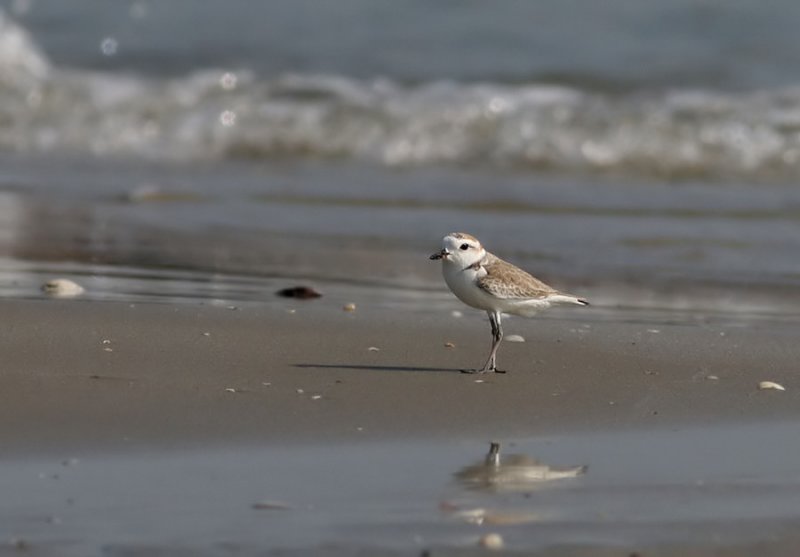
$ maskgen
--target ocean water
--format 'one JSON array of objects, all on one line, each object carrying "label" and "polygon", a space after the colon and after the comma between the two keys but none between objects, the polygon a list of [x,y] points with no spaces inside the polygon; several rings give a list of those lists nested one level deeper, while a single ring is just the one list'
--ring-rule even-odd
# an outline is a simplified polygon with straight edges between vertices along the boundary
[{"label": "ocean water", "polygon": [[488,247],[563,287],[588,289],[608,304],[689,306],[709,299],[731,311],[767,306],[785,311],[800,282],[800,193],[795,182],[800,172],[800,5],[790,1],[682,0],[666,3],[619,0],[591,4],[576,1],[435,3],[352,0],[330,3],[302,1],[198,3],[194,2],[8,0],[0,2],[0,256],[0,291],[12,296],[35,292],[36,281],[61,269],[89,277],[110,269],[168,269],[208,276],[286,277],[432,289],[441,283],[425,260],[444,233],[460,229],[478,234]]}]

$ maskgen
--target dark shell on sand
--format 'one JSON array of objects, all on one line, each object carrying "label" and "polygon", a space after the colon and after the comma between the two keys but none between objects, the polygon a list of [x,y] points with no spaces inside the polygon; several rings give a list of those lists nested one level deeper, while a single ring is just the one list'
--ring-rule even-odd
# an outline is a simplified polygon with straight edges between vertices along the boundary
[{"label": "dark shell on sand", "polygon": [[276,292],[276,295],[287,298],[302,299],[313,299],[321,297],[323,295],[314,288],[306,286],[296,286],[294,287],[285,288]]}]

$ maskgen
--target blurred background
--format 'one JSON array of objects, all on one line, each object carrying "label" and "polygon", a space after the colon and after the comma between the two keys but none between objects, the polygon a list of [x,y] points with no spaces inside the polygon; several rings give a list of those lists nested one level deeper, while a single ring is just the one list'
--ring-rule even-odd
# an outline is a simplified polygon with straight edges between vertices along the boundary
[{"label": "blurred background", "polygon": [[444,294],[438,268],[426,260],[448,231],[471,231],[490,249],[560,287],[584,292],[601,306],[785,316],[796,314],[800,273],[800,55],[800,4],[790,0],[610,0],[594,3],[575,0],[426,2],[421,0],[249,1],[2,0],[0,18],[0,296],[36,296],[42,281],[55,275],[72,277],[87,286],[87,297],[102,299],[257,301],[287,281],[311,281],[411,303]]}]

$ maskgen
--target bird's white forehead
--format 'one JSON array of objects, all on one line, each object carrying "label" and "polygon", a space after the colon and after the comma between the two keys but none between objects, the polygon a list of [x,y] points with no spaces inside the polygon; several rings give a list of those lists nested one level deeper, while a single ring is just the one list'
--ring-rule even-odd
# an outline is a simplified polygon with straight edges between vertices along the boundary
[{"label": "bird's white forehead", "polygon": [[473,236],[469,234],[461,232],[453,232],[444,237],[443,241],[443,245],[445,248],[450,247],[456,247],[466,242],[471,245],[480,247],[480,242]]}]

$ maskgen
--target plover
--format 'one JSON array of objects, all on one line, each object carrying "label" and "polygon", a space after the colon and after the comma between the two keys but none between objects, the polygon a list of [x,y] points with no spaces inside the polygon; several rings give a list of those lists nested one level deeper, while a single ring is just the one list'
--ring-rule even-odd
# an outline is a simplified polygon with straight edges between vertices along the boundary
[{"label": "plover", "polygon": [[467,305],[487,312],[491,324],[492,342],[490,354],[483,368],[475,370],[463,370],[467,373],[503,372],[496,368],[496,354],[503,337],[501,321],[502,313],[531,317],[540,311],[555,305],[568,304],[585,306],[590,304],[585,299],[558,291],[524,271],[486,251],[476,238],[467,233],[451,233],[444,237],[442,249],[429,257],[433,260],[442,260],[442,270],[445,281],[454,295]]}]

